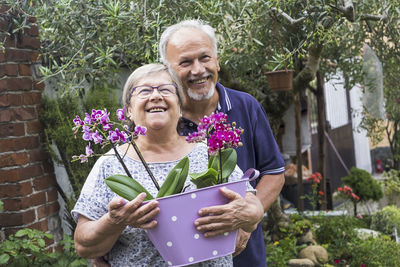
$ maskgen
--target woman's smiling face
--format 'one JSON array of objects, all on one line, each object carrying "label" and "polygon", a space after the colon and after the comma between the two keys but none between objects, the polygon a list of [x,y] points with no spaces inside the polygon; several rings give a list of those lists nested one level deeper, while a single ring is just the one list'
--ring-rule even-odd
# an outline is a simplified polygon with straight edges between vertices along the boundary
[{"label": "woman's smiling face", "polygon": [[[137,89],[132,92],[130,104],[128,108],[128,113],[130,114],[130,118],[137,125],[145,126],[149,130],[176,129],[180,114],[180,105],[176,91],[176,89],[170,86],[172,94],[165,96],[161,95],[159,91],[155,89],[153,91],[148,98],[141,98],[138,94],[140,90]],[[170,76],[165,70],[161,72],[151,73],[140,79],[135,85],[135,87],[144,85],[149,86],[158,86],[168,84],[174,84]]]}]

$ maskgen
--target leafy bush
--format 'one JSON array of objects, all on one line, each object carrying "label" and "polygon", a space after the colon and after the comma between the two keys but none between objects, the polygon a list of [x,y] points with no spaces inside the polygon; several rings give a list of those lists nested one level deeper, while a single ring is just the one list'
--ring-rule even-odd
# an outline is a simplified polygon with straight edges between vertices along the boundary
[{"label": "leafy bush", "polygon": [[385,194],[387,195],[396,194],[400,194],[400,170],[391,169],[390,171],[384,172],[383,176],[386,178],[384,182],[385,188]]},{"label": "leafy bush", "polygon": [[81,258],[76,254],[73,241],[70,236],[64,234],[64,239],[59,244],[63,247],[62,252],[57,251],[55,252],[49,252],[46,247],[45,239],[54,239],[51,234],[42,232],[34,229],[25,228],[25,229],[20,230],[14,235],[10,235],[7,240],[6,240],[0,244],[0,266],[13,266],[17,267],[26,266],[40,266],[45,267],[49,266],[62,267],[72,266],[76,267],[83,266],[87,266],[87,260]]},{"label": "leafy bush", "polygon": [[333,255],[339,258],[342,258],[350,256],[348,253],[347,244],[353,240],[358,239],[356,231],[353,229],[358,228],[367,228],[368,226],[366,222],[355,217],[342,215],[343,216],[319,216],[313,219],[313,223],[314,227],[313,232],[314,232],[317,243],[323,245],[328,245],[328,250],[332,256]]},{"label": "leafy bush", "polygon": [[383,236],[376,238],[371,237],[367,239],[363,240],[355,240],[349,244],[348,249],[351,256],[348,260],[350,267],[359,267],[363,265],[369,267],[400,266],[400,244],[398,244],[392,240],[387,236],[383,235]]},{"label": "leafy bush", "polygon": [[393,233],[393,227],[394,229],[395,227],[400,234],[400,209],[395,206],[387,206],[372,216],[371,227],[373,229],[381,232],[387,235],[392,235]]},{"label": "leafy bush", "polygon": [[297,240],[298,239],[294,238],[285,237],[287,238],[271,243],[267,244],[266,248],[267,254],[267,262],[268,266],[276,266],[278,267],[283,266],[287,266],[288,261],[293,258],[296,258],[299,252],[305,246],[296,246]]},{"label": "leafy bush", "polygon": [[[358,196],[360,201],[364,201],[373,200],[377,201],[383,197],[383,192],[380,185],[367,171],[353,167],[352,167],[349,175],[341,178],[342,182],[352,188],[354,193]],[[358,214],[357,213],[357,202],[353,200],[354,208],[354,215]]]},{"label": "leafy bush", "polygon": [[[53,159],[64,165],[68,174],[73,189],[76,196],[78,196],[85,180],[95,162],[95,158],[89,159],[89,164],[81,164],[78,162],[71,162],[72,156],[82,154],[85,150],[86,142],[80,138],[74,138],[72,129],[74,126],[73,121],[76,115],[91,111],[91,109],[104,108],[108,110],[116,110],[117,104],[116,96],[109,89],[96,90],[89,91],[85,98],[68,94],[52,99],[48,97],[43,98],[40,115],[40,119],[44,126],[46,139],[46,146]],[[60,158],[52,148],[51,144],[55,144],[60,152]],[[101,148],[93,147],[95,154],[101,154]],[[112,118],[116,114],[110,114]]]}]

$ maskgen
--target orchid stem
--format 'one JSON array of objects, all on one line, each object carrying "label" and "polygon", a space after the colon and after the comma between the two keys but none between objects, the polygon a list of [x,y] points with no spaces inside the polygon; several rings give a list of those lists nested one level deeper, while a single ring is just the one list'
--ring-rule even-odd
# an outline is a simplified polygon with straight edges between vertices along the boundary
[{"label": "orchid stem", "polygon": [[223,182],[222,173],[222,155],[221,150],[220,148],[218,152],[219,156],[219,163],[220,179],[220,184],[224,183]]},{"label": "orchid stem", "polygon": [[152,181],[157,189],[158,190],[160,190],[160,187],[156,179],[148,166],[141,153],[139,149],[134,141],[135,140],[131,140],[131,144],[132,144],[134,149],[139,157],[141,161],[149,175]]},{"label": "orchid stem", "polygon": [[124,169],[127,175],[131,178],[133,178],[124,162],[117,150],[115,146],[112,142],[110,142],[113,149],[114,150],[117,157]]}]

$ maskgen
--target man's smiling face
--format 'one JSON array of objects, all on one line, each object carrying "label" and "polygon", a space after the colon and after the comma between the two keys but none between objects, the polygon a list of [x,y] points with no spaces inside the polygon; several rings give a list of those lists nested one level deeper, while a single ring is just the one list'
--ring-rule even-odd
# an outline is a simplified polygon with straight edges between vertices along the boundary
[{"label": "man's smiling face", "polygon": [[185,95],[194,100],[198,100],[198,101],[211,98],[214,93],[216,84],[218,77],[218,72],[220,69],[216,52],[213,48],[213,45],[208,35],[199,29],[193,28],[183,28],[172,34],[166,46],[166,58],[170,67],[177,76],[181,80]]}]

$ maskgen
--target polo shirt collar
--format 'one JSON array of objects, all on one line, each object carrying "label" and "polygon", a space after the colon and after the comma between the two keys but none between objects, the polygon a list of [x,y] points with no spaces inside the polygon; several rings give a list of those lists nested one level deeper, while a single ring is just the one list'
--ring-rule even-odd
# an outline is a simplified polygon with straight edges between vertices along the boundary
[{"label": "polo shirt collar", "polygon": [[219,83],[216,83],[216,87],[219,93],[219,99],[217,109],[219,112],[223,112],[225,113],[229,112],[232,108],[232,104],[229,97],[228,93],[225,87]]}]

